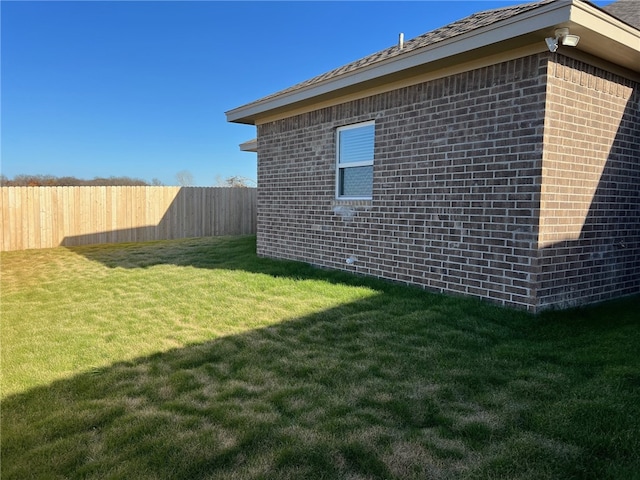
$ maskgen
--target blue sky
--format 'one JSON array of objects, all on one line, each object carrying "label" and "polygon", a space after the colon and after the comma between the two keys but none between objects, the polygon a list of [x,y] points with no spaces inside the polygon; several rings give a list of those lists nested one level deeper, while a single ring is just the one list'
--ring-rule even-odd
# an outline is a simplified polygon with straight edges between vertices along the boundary
[{"label": "blue sky", "polygon": [[[18,174],[45,174],[83,178],[127,176],[150,181],[155,178],[168,185],[176,184],[176,173],[187,169],[193,176],[195,185],[210,186],[220,177],[239,176],[256,179],[256,155],[238,150],[238,144],[255,136],[255,127],[226,123],[224,112],[395,44],[401,31],[406,40],[481,10],[516,4],[519,0],[375,2],[356,1],[286,2],[225,2],[211,1],[177,2],[9,1],[1,1],[1,173],[11,178]],[[603,0],[595,3],[604,6],[611,1]]]}]

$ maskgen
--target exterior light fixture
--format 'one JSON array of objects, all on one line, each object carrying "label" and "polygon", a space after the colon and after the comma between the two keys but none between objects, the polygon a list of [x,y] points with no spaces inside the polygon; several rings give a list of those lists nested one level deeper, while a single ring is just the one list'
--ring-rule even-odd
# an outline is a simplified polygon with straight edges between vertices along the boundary
[{"label": "exterior light fixture", "polygon": [[545,40],[548,48],[551,53],[556,52],[558,48],[558,40],[557,38],[547,37]]},{"label": "exterior light fixture", "polygon": [[562,37],[562,44],[565,46],[576,47],[580,39],[580,37],[576,35],[573,35],[569,34]]},{"label": "exterior light fixture", "polygon": [[568,46],[573,47],[577,46],[580,39],[579,36],[570,34],[568,28],[560,28],[555,30],[555,38],[551,37],[544,38],[550,52],[556,52],[560,43],[564,46]]}]

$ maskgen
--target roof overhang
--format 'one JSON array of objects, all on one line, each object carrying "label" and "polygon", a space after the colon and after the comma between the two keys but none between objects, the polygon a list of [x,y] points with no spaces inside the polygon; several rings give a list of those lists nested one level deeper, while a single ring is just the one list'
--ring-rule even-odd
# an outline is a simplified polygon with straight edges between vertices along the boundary
[{"label": "roof overhang", "polygon": [[558,0],[485,27],[479,28],[446,40],[390,58],[363,68],[303,87],[271,96],[226,112],[227,121],[255,125],[285,115],[290,111],[305,109],[312,105],[329,102],[359,92],[362,96],[367,91],[411,77],[418,78],[426,73],[469,62],[482,57],[492,57],[527,47],[542,52],[546,50],[545,37],[553,37],[557,28],[568,27],[571,33],[581,36],[578,47],[561,47],[565,49],[578,50],[619,66],[635,75],[640,75],[640,31],[610,15],[592,4],[577,0]]},{"label": "roof overhang", "polygon": [[239,145],[239,147],[241,151],[252,152],[257,152],[257,138],[255,138],[244,142]]}]

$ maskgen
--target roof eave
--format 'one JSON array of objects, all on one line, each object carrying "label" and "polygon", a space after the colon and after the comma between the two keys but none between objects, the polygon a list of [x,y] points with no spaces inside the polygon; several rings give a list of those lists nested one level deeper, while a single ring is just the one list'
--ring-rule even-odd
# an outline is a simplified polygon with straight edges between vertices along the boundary
[{"label": "roof eave", "polygon": [[257,138],[252,139],[244,142],[238,145],[241,151],[257,153]]},{"label": "roof eave", "polygon": [[[302,88],[254,102],[226,112],[227,120],[234,123],[254,124],[276,111],[280,111],[315,102],[319,98],[343,95],[345,91],[384,82],[403,72],[441,62],[447,59],[455,59],[468,52],[491,49],[506,51],[512,49],[518,41],[520,45],[539,41],[544,42],[545,36],[553,36],[556,27],[565,26],[584,30],[581,34],[596,32],[605,25],[617,35],[610,43],[632,42],[621,60],[632,64],[635,57],[633,52],[640,53],[640,38],[636,30],[610,16],[606,12],[579,0],[560,0],[485,27],[477,29],[429,46],[402,54],[384,61]],[[598,34],[596,40],[578,44],[589,53],[598,54],[588,50],[601,49],[603,39],[609,36]]]},{"label": "roof eave", "polygon": [[636,78],[640,72],[640,30],[612,16],[605,11],[589,3],[576,1],[572,9],[569,26],[572,33],[581,36],[577,49],[610,62],[626,69]]}]

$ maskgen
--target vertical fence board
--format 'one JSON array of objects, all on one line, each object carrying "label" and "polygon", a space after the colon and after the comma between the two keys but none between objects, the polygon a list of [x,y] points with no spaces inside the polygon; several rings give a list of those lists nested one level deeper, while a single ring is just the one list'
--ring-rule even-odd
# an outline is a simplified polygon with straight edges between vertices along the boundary
[{"label": "vertical fence board", "polygon": [[[78,197],[79,195],[79,190],[71,188],[69,192],[70,200],[69,204],[70,210],[70,218],[71,228],[70,232],[76,233],[77,234],[70,237],[72,241],[71,245],[78,245],[80,240],[76,238],[75,242],[73,237],[83,232],[80,227],[80,225],[84,220],[82,213],[79,209],[80,202]],[[65,232],[65,238],[67,238],[68,232]]]},{"label": "vertical fence board", "polygon": [[34,200],[34,196],[33,187],[27,187],[27,209],[29,221],[29,227],[26,231],[24,236],[23,234],[24,242],[28,245],[34,245],[35,248],[39,248],[35,241],[34,230],[38,227],[36,219],[36,208]]},{"label": "vertical fence board", "polygon": [[4,226],[8,231],[8,236],[10,243],[4,247],[7,248],[15,244],[18,248],[22,248],[19,237],[20,232],[16,225],[20,225],[21,219],[17,217],[22,206],[19,203],[19,195],[14,191],[9,191],[7,206],[9,209],[8,218],[9,222]]},{"label": "vertical fence board", "polygon": [[49,188],[43,195],[35,195],[39,202],[38,205],[38,219],[40,227],[38,234],[38,240],[39,248],[48,248],[51,242],[51,235],[52,217],[50,209],[50,200],[51,192]]},{"label": "vertical fence board", "polygon": [[10,232],[9,227],[10,223],[8,202],[9,204],[9,192],[4,190],[0,191],[0,211],[1,215],[0,220],[0,226],[1,234],[0,243],[1,241],[0,249],[3,250],[10,244]]},{"label": "vertical fence board", "polygon": [[62,220],[61,211],[59,207],[60,202],[59,198],[61,193],[61,187],[52,187],[51,190],[51,204],[50,204],[52,223],[50,243],[49,248],[59,244],[64,233],[62,229]]}]

